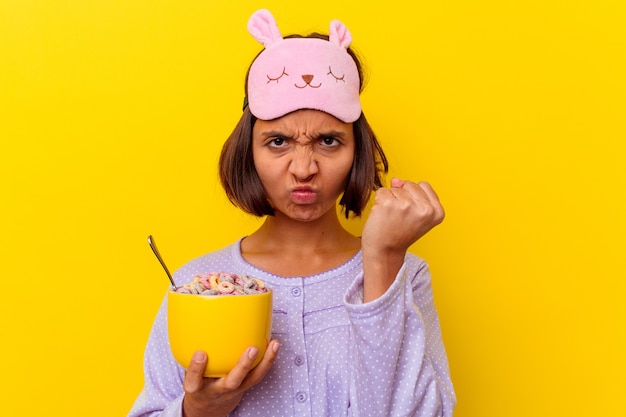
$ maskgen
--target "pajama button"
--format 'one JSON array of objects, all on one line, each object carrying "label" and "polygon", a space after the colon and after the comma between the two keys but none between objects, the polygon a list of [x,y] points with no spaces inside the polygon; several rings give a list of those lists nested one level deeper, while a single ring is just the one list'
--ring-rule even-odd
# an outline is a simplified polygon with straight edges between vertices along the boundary
[{"label": "pajama button", "polygon": [[301,356],[299,355],[295,357],[294,362],[296,366],[300,366],[304,364],[304,358]]},{"label": "pajama button", "polygon": [[294,297],[299,297],[301,294],[302,290],[298,287],[292,287],[291,292]]},{"label": "pajama button", "polygon": [[296,395],[296,400],[301,403],[303,403],[307,401],[307,396],[306,392],[299,391]]}]

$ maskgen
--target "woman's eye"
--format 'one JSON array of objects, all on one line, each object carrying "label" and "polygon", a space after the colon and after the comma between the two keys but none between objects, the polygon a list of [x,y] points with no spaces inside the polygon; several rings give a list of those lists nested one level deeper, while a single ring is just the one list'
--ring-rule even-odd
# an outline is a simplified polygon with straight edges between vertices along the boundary
[{"label": "woman's eye", "polygon": [[333,137],[324,137],[323,139],[322,137],[321,143],[325,146],[337,146],[339,143],[337,139]]},{"label": "woman's eye", "polygon": [[280,147],[284,145],[286,141],[285,140],[284,138],[273,138],[269,143],[270,146],[273,147]]}]

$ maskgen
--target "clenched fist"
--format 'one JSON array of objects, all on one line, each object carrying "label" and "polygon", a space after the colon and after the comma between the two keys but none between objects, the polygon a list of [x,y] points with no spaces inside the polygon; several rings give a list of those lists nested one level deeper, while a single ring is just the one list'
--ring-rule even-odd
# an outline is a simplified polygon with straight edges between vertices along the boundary
[{"label": "clenched fist", "polygon": [[364,226],[361,243],[364,266],[364,301],[370,301],[377,298],[384,293],[392,282],[403,263],[405,254],[409,247],[434,227],[443,221],[445,214],[442,206],[436,193],[428,183],[424,182],[415,183],[393,178],[390,188],[381,188],[376,191],[375,201],[370,214]]}]

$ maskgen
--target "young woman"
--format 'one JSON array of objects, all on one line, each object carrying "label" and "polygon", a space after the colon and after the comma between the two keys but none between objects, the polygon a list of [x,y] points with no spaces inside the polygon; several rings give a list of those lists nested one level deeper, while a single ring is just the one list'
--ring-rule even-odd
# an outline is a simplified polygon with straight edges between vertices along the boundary
[{"label": "young woman", "polygon": [[[392,178],[389,189],[382,187],[381,177],[387,170],[386,158],[362,112],[359,97],[363,79],[360,63],[349,47],[351,39],[348,29],[338,21],[331,22],[329,36],[282,37],[271,14],[264,9],[252,15],[248,29],[266,47],[251,64],[246,83],[246,98],[243,116],[224,146],[220,160],[220,178],[230,200],[244,211],[266,219],[259,229],[227,247],[188,262],[174,274],[176,282],[190,282],[194,274],[215,271],[246,273],[264,280],[273,291],[274,303],[272,339],[264,353],[252,347],[243,352],[238,364],[225,378],[203,378],[203,370],[210,358],[198,350],[186,370],[176,363],[169,350],[165,302],[158,313],[145,354],[145,386],[129,416],[451,416],[456,402],[433,299],[427,264],[408,251],[408,247],[444,219],[444,211],[431,185]],[[359,238],[342,228],[335,208],[339,198],[346,216],[360,214],[375,189],[375,201]],[[257,355],[264,355],[259,365],[251,368]]]}]

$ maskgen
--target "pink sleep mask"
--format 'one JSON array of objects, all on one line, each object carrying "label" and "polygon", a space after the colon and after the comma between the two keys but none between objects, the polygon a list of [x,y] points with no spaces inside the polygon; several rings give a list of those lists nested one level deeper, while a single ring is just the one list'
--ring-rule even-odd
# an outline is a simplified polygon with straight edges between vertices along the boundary
[{"label": "pink sleep mask", "polygon": [[256,117],[263,120],[271,120],[300,109],[311,109],[323,111],[346,123],[354,122],[360,117],[361,107],[359,96],[360,83],[358,69],[353,59],[347,51],[352,39],[349,31],[342,23],[336,20],[330,23],[329,40],[313,38],[282,38],[274,18],[269,11],[263,9],[254,13],[249,20],[248,29],[252,36],[265,47],[252,64],[248,76],[248,103],[251,113]]}]

